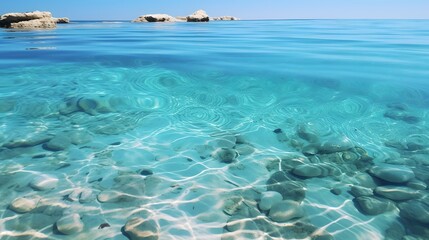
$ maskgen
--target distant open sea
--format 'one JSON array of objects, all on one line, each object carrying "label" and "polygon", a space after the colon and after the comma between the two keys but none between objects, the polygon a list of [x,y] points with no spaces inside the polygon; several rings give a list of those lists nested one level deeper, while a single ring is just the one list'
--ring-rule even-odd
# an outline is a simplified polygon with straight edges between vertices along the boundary
[{"label": "distant open sea", "polygon": [[261,21],[220,21],[204,23],[132,23],[124,21],[75,21],[52,30],[20,31],[0,28],[0,239],[233,239],[363,239],[429,239],[429,40],[429,20],[265,20]]}]

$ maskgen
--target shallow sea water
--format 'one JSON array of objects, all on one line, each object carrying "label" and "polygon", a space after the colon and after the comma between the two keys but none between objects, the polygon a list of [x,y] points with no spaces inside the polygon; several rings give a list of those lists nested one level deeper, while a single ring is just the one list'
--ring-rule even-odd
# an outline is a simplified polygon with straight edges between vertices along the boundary
[{"label": "shallow sea water", "polygon": [[[149,229],[162,239],[401,239],[405,236],[428,239],[429,205],[427,185],[429,181],[429,22],[424,20],[286,20],[156,24],[134,24],[126,22],[76,22],[46,31],[0,31],[0,239],[126,239],[136,232]],[[368,198],[378,202],[376,209],[365,211],[350,190],[352,186],[362,186],[374,191]],[[262,210],[260,204],[272,182],[281,181],[275,187],[286,201],[277,203],[275,210]],[[65,218],[76,228],[70,235],[61,233],[61,220]],[[134,218],[143,219],[145,223],[130,225]],[[17,199],[24,203],[16,210]],[[66,218],[78,214],[77,219]],[[385,207],[385,211],[373,213]]]}]

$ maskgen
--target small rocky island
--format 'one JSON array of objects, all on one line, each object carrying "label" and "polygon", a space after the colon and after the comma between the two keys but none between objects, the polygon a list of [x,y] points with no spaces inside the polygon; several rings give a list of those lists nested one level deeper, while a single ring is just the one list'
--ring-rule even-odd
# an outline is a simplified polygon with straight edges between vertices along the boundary
[{"label": "small rocky island", "polygon": [[167,14],[148,14],[140,16],[132,21],[133,22],[207,22],[211,20],[214,21],[224,21],[239,20],[238,18],[231,16],[225,16],[210,18],[208,14],[203,10],[199,10],[185,17],[180,16],[178,17],[174,17]]},{"label": "small rocky island", "polygon": [[0,27],[4,28],[23,29],[44,29],[55,28],[57,23],[68,23],[71,21],[67,18],[53,18],[51,12],[47,12],[33,11],[35,12],[15,13],[8,13],[1,15],[0,20]]}]

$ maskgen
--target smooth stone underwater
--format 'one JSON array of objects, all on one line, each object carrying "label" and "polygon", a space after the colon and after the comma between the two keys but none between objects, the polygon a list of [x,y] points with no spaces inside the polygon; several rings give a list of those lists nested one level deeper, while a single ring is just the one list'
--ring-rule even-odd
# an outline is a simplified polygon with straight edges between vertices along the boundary
[{"label": "smooth stone underwater", "polygon": [[294,201],[289,200],[285,200],[274,204],[273,205],[270,210],[269,214],[269,218],[274,221],[277,222],[286,222],[293,219],[303,217],[304,213],[302,208],[299,203]]},{"label": "smooth stone underwater", "polygon": [[69,235],[77,233],[82,231],[84,227],[84,225],[80,218],[79,214],[74,213],[76,214],[72,214],[61,217],[56,223],[56,227],[58,231],[64,234]]},{"label": "smooth stone underwater", "polygon": [[259,208],[264,211],[270,210],[273,205],[277,203],[282,201],[283,199],[282,195],[280,193],[273,191],[262,192],[261,199],[259,204]]},{"label": "smooth stone underwater", "polygon": [[288,174],[282,171],[278,171],[271,175],[267,182],[267,191],[274,191],[279,192],[282,196],[284,200],[292,200],[300,202],[305,198],[305,183],[298,181],[292,180]]},{"label": "smooth stone underwater", "polygon": [[50,190],[56,188],[57,185],[59,181],[57,178],[47,175],[41,175],[34,177],[34,178],[29,184],[33,189],[41,191]]},{"label": "smooth stone underwater", "polygon": [[26,213],[31,211],[36,208],[38,201],[37,199],[25,198],[21,197],[14,200],[13,200],[9,206],[10,209],[18,213]]},{"label": "smooth stone underwater", "polygon": [[407,187],[399,186],[380,186],[376,188],[375,189],[375,193],[391,200],[398,201],[402,201],[407,200],[414,199],[418,198],[422,196],[420,192],[416,190]]},{"label": "smooth stone underwater", "polygon": [[409,168],[405,166],[388,165],[384,165],[382,166],[374,166],[374,167],[370,169],[370,173],[375,176],[386,181],[393,183],[404,183],[410,180],[415,177],[414,172]]},{"label": "smooth stone underwater", "polygon": [[400,215],[401,216],[407,219],[416,221],[425,224],[429,224],[429,205],[421,201],[415,200],[411,200],[403,203],[399,203]]},{"label": "smooth stone underwater", "polygon": [[133,218],[129,220],[128,220],[124,227],[124,230],[127,234],[131,240],[155,240],[159,239],[159,234],[158,236],[159,229],[155,221],[151,220],[146,220],[142,218]]},{"label": "smooth stone underwater", "polygon": [[355,199],[363,213],[369,215],[377,215],[395,209],[395,205],[392,201],[385,199],[377,197],[367,196],[360,196],[362,197],[358,197]]}]

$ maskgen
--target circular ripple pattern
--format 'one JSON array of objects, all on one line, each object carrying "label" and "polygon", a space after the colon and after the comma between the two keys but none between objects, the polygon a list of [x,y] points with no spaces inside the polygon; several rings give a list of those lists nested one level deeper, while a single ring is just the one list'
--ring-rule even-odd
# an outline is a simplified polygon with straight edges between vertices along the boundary
[{"label": "circular ripple pattern", "polygon": [[356,97],[352,98],[348,98],[344,100],[343,100],[338,104],[336,104],[337,108],[331,108],[335,110],[340,114],[355,116],[362,116],[367,115],[370,108],[370,104],[368,100],[361,97]]},{"label": "circular ripple pattern", "polygon": [[187,82],[185,78],[175,72],[162,69],[158,68],[146,68],[138,70],[133,74],[131,78],[127,79],[127,81],[134,90],[155,91],[155,92],[170,91],[178,87],[183,86]]},{"label": "circular ripple pattern", "polygon": [[200,130],[204,130],[204,128],[221,128],[228,127],[232,120],[222,111],[218,109],[213,109],[201,106],[189,106],[191,107],[186,107],[180,110],[177,114],[177,118],[182,124],[189,125],[199,128],[203,128]]},{"label": "circular ripple pattern", "polygon": [[174,112],[180,105],[180,103],[176,97],[161,93],[155,94],[146,94],[142,93],[142,94],[127,95],[124,100],[128,108],[133,109],[147,111],[159,111],[163,113],[167,113]]},{"label": "circular ripple pattern", "polygon": [[205,92],[197,92],[192,96],[196,103],[204,105],[213,107],[220,106],[224,105],[226,102],[225,98],[220,95],[220,94]]}]

